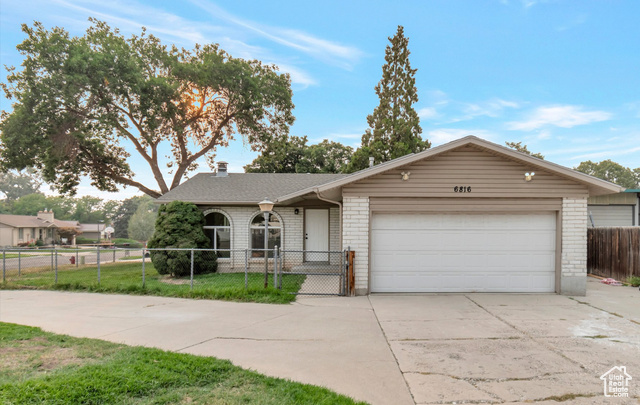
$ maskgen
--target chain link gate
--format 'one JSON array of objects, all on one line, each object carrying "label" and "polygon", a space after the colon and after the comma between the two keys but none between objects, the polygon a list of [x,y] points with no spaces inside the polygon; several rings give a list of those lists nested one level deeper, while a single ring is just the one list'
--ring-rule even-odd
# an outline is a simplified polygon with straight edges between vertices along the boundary
[{"label": "chain link gate", "polygon": [[349,292],[347,273],[347,251],[341,251],[280,250],[276,248],[276,258],[274,266],[278,288],[282,288],[283,283],[286,283],[288,279],[293,281],[297,277],[304,277],[301,287],[296,294],[301,295],[324,295],[345,296]]}]

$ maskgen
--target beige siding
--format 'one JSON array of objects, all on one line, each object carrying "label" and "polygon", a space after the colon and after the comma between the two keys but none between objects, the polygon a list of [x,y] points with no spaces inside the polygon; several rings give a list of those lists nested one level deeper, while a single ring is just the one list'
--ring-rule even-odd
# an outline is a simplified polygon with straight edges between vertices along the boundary
[{"label": "beige siding", "polygon": [[587,200],[589,205],[619,205],[636,205],[638,198],[636,193],[628,193],[624,192],[622,193],[612,194],[600,196],[591,197]]},{"label": "beige siding", "polygon": [[467,198],[463,199],[449,198],[393,198],[381,197],[379,198],[371,198],[370,203],[371,211],[384,212],[505,212],[560,211],[562,206],[562,199],[558,198],[524,198],[520,199],[514,198]]},{"label": "beige siding", "polygon": [[602,227],[629,226],[633,226],[633,206],[623,205],[619,206],[609,205],[602,206],[596,205],[589,205],[588,210],[590,217],[588,224],[589,226]]},{"label": "beige siding", "polygon": [[15,246],[13,232],[13,228],[2,224],[0,224],[0,246]]},{"label": "beige siding", "polygon": [[[344,187],[343,192],[345,196],[378,197],[440,197],[463,198],[486,197],[525,197],[550,198],[570,197],[583,198],[587,196],[587,187],[571,180],[500,157],[474,147],[467,146],[437,156],[431,159],[427,159],[356,182]],[[472,187],[470,193],[454,193],[454,186]],[[524,173],[532,171],[536,173],[532,181],[527,183],[524,179]],[[401,180],[401,172],[410,172],[410,178],[407,182]]]}]

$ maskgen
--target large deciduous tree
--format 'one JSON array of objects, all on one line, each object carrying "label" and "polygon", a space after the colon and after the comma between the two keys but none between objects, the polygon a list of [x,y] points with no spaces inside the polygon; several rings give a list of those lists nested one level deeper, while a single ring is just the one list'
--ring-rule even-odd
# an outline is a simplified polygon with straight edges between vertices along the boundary
[{"label": "large deciduous tree", "polygon": [[153,201],[151,197],[145,195],[141,196],[136,196],[123,200],[116,210],[112,217],[114,230],[114,238],[129,238],[128,229],[129,222],[131,218],[135,213],[141,204],[152,203]]},{"label": "large deciduous tree", "polygon": [[633,189],[640,188],[640,167],[635,169],[630,169],[610,160],[605,160],[597,163],[590,161],[581,162],[579,166],[575,168],[576,170],[611,182],[623,187]]},{"label": "large deciduous tree", "polygon": [[41,180],[35,171],[31,168],[27,168],[24,172],[8,171],[4,173],[0,172],[0,193],[4,194],[7,201],[11,202],[16,200],[21,197],[35,193],[40,193],[39,189],[42,184]]},{"label": "large deciduous tree", "polygon": [[[168,47],[143,30],[141,35],[126,38],[103,22],[91,18],[92,24],[83,37],[72,37],[62,28],[45,29],[40,22],[22,28],[27,37],[17,48],[25,57],[21,70],[10,69],[4,89],[8,98],[14,100],[12,113],[3,112],[0,128],[3,147],[0,154],[2,169],[36,167],[47,181],[63,193],[74,193],[82,175],[88,175],[94,186],[101,190],[114,191],[121,185],[136,187],[152,197],[157,197],[177,186],[188,172],[194,170],[202,157],[212,165],[216,146],[226,146],[236,133],[242,134],[255,150],[260,150],[271,138],[285,135],[293,122],[290,80],[288,74],[278,74],[276,67],[232,57],[215,44],[196,46],[191,50]],[[157,185],[145,184],[137,180],[128,160],[131,153],[148,165]],[[163,143],[171,146],[169,166],[171,178],[165,179],[161,159]]]},{"label": "large deciduous tree", "polygon": [[252,163],[244,167],[246,173],[341,173],[349,162],[354,149],[341,143],[325,140],[317,144],[307,145],[307,137],[285,136],[276,141],[272,141]]},{"label": "large deciduous tree", "polygon": [[369,127],[363,136],[361,146],[355,153],[346,171],[353,172],[368,167],[370,155],[378,163],[394,159],[410,153],[416,153],[427,149],[431,146],[429,140],[423,140],[421,136],[422,131],[419,121],[419,117],[413,106],[418,100],[417,89],[415,85],[415,74],[418,69],[412,69],[409,60],[408,39],[404,35],[404,29],[399,25],[396,35],[389,38],[390,43],[385,50],[385,63],[382,68],[382,78],[376,86],[375,91],[379,98],[379,104],[367,118]]},{"label": "large deciduous tree", "polygon": [[130,218],[127,229],[128,237],[140,241],[146,241],[150,239],[154,233],[158,206],[151,200],[146,200],[141,202],[135,212]]},{"label": "large deciduous tree", "polygon": [[545,156],[540,153],[533,153],[529,151],[527,145],[523,145],[522,142],[505,142],[505,145],[519,152],[544,160]]}]

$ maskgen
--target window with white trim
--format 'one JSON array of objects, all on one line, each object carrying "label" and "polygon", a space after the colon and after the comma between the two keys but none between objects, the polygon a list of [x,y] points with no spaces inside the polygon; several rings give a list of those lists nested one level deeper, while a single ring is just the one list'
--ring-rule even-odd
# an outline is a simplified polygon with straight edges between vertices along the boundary
[{"label": "window with white trim", "polygon": [[218,212],[213,212],[205,216],[205,225],[203,228],[206,235],[208,236],[212,243],[212,248],[218,250],[218,249],[223,250],[218,252],[218,257],[223,258],[230,258],[231,240],[231,225],[228,217],[222,213]]},{"label": "window with white trim", "polygon": [[[250,237],[251,249],[264,249],[265,222],[263,213],[259,213],[251,220],[250,231]],[[282,248],[282,226],[278,217],[274,214],[270,214],[268,228],[268,248],[273,250],[275,246]],[[260,251],[252,251],[252,257],[264,257],[264,250]],[[273,257],[273,251],[270,251],[268,257]]]}]

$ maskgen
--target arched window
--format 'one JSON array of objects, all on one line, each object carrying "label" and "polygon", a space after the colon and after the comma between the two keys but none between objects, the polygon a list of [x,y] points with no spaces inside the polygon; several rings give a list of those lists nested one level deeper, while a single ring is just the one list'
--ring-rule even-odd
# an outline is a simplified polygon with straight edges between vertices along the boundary
[{"label": "arched window", "polygon": [[205,221],[204,232],[210,239],[212,243],[212,248],[217,250],[222,249],[218,253],[218,257],[223,258],[230,258],[231,240],[231,229],[230,222],[226,215],[219,212],[212,212],[205,216]]},{"label": "arched window", "polygon": [[[264,214],[258,213],[252,220],[250,226],[250,233],[251,249],[264,249],[265,225]],[[282,226],[278,217],[272,213],[269,217],[268,232],[269,233],[268,240],[268,248],[273,250],[275,246],[282,247]],[[253,251],[252,257],[264,257],[264,251]],[[273,257],[273,253],[271,250],[268,257]]]}]

